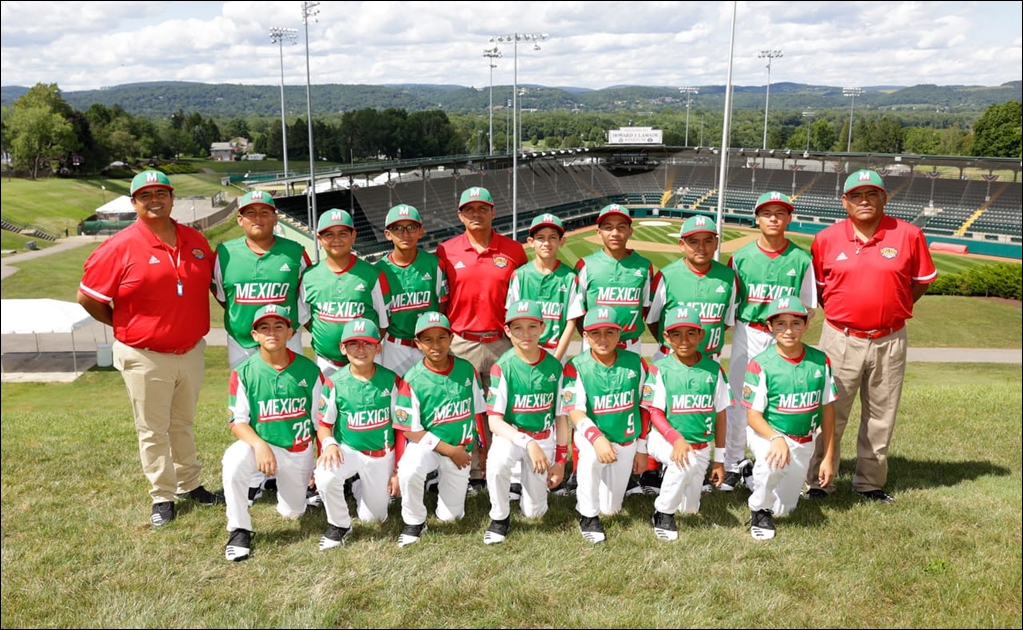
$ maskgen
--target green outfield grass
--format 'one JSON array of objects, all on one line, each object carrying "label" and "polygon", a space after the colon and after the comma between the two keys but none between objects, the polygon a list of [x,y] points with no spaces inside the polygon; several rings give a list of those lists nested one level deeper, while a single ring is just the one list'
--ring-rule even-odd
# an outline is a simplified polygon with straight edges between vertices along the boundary
[{"label": "green outfield grass", "polygon": [[[778,520],[778,537],[771,542],[754,542],[745,528],[747,491],[705,494],[700,515],[680,518],[680,540],[673,544],[656,541],[649,523],[653,497],[628,496],[622,513],[605,521],[609,541],[594,548],[579,537],[572,498],[551,497],[550,512],[536,523],[513,513],[511,535],[502,546],[483,546],[489,503],[485,494],[468,498],[466,516],[459,523],[440,524],[432,516],[422,542],[399,550],[400,508],[394,504],[384,525],[356,524],[347,546],[324,553],[315,547],[327,523],[322,509],[311,509],[297,522],[278,517],[271,493],[252,508],[256,534],[252,559],[235,565],[222,557],[226,538],[224,509],[179,503],[177,520],[159,531],[148,525],[149,502],[140,468],[129,404],[120,375],[111,369],[92,369],[72,384],[7,384],[3,386],[0,518],[2,529],[2,627],[808,627],[1019,627],[1021,623],[1021,442],[1018,411],[1023,404],[1019,366],[911,364],[890,457],[893,506],[879,506],[854,498],[850,490],[854,431],[846,436],[837,493],[825,502],[800,504],[793,516]],[[220,489],[220,457],[232,440],[226,421],[227,377],[225,348],[211,348],[197,415],[197,435],[205,485]]]}]

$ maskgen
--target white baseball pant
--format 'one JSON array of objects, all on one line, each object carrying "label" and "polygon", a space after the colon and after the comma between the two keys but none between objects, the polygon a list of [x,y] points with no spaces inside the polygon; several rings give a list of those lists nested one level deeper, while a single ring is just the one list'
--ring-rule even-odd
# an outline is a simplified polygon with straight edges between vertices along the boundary
[{"label": "white baseball pant", "polygon": [[392,448],[383,456],[376,457],[354,449],[345,444],[338,444],[344,461],[338,467],[330,470],[318,465],[314,472],[316,485],[322,497],[328,523],[344,528],[350,528],[352,521],[344,490],[345,481],[358,473],[361,487],[361,491],[357,493],[352,490],[356,497],[358,518],[364,522],[385,522],[388,514],[389,495],[387,485],[394,467],[394,452]]},{"label": "white baseball pant", "polygon": [[799,500],[814,447],[814,440],[804,443],[799,443],[787,436],[785,437],[791,456],[790,463],[783,468],[775,469],[770,468],[764,459],[770,447],[770,441],[749,429],[748,439],[750,448],[756,458],[753,470],[751,493],[748,504],[751,511],[770,510],[774,516],[782,516],[794,510]]},{"label": "white baseball pant", "polygon": [[745,373],[749,360],[755,357],[775,343],[775,338],[771,333],[754,328],[745,322],[737,321],[732,337],[729,370],[729,382],[735,403],[727,409],[727,423],[724,466],[726,471],[739,472],[738,463],[744,458],[747,444],[747,424],[746,408],[741,403]]},{"label": "white baseball pant", "polygon": [[414,344],[411,346],[405,345],[397,341],[393,341],[390,335],[387,335],[383,343],[382,350],[380,357],[380,364],[395,372],[398,376],[402,376],[414,365],[424,357],[422,353]]},{"label": "white baseball pant", "polygon": [[418,525],[426,522],[427,512],[424,499],[426,476],[434,470],[438,470],[438,498],[436,512],[437,518],[442,521],[452,521],[464,517],[464,507],[470,471],[470,466],[458,469],[451,459],[426,448],[415,442],[408,442],[398,466],[398,476],[402,499],[402,517],[405,524]]},{"label": "white baseball pant", "polygon": [[[532,462],[526,449],[503,437],[495,435],[488,453],[486,472],[487,486],[491,503],[490,516],[492,520],[502,520],[509,517],[510,511],[509,489],[512,482],[515,465],[519,464],[521,468],[520,479],[522,490],[520,501],[520,510],[526,518],[536,518],[546,514],[548,507],[547,473],[537,474],[532,471]],[[551,430],[551,435],[541,440],[536,440],[553,466],[556,442],[555,433]]]},{"label": "white baseball pant", "polygon": [[699,511],[703,484],[710,462],[711,449],[708,445],[690,451],[687,468],[682,468],[670,459],[674,446],[653,427],[648,435],[648,454],[662,464],[664,471],[660,492],[654,502],[655,509],[661,513],[671,514],[677,511],[682,514],[695,514]]},{"label": "white baseball pant", "polygon": [[576,470],[577,487],[576,494],[576,510],[583,517],[595,517],[599,514],[612,515],[620,511],[624,500],[625,493],[632,470],[637,444],[635,440],[626,446],[612,443],[617,452],[617,460],[609,464],[599,463],[593,445],[577,431],[572,435],[579,454],[579,461]]},{"label": "white baseball pant", "polygon": [[[243,529],[253,531],[251,518],[248,507],[248,489],[251,478],[258,470],[253,448],[243,441],[238,440],[226,449],[222,462],[223,481],[227,518],[227,530]],[[292,452],[273,445],[269,445],[277,461],[277,510],[284,518],[297,519],[306,511],[306,490],[315,465],[315,448],[311,445],[301,452]]]}]

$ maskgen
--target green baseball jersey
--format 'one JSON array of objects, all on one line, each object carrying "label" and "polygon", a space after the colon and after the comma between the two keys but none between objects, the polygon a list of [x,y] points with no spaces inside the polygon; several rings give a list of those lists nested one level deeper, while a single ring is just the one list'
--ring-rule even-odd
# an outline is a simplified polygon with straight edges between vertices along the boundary
[{"label": "green baseball jersey", "polygon": [[312,443],[314,435],[313,410],[320,398],[325,380],[315,362],[302,355],[296,354],[288,350],[292,362],[280,372],[267,363],[259,353],[249,356],[231,372],[229,384],[229,400],[230,424],[250,423],[258,436],[269,444],[293,451],[302,451]]},{"label": "green baseball jersey", "polygon": [[556,267],[548,274],[542,273],[532,261],[515,269],[509,286],[506,311],[514,301],[533,300],[540,304],[546,326],[539,342],[541,346],[556,347],[565,329],[569,306],[575,300],[576,286],[576,271],[559,261]]},{"label": "green baseball jersey", "polygon": [[326,381],[319,401],[318,420],[320,425],[333,428],[333,435],[338,442],[360,451],[375,451],[392,447],[396,443],[392,424],[394,403],[397,393],[399,379],[393,371],[378,365],[368,382],[355,377],[348,368],[339,369]]},{"label": "green baseball jersey", "polygon": [[838,397],[829,359],[822,351],[806,345],[804,355],[799,361],[792,361],[780,355],[773,345],[750,361],[746,371],[742,392],[742,404],[748,408],[761,412],[770,426],[779,432],[795,436],[807,436],[821,424],[821,406],[834,402]]},{"label": "green baseball jersey", "polygon": [[621,261],[614,259],[602,249],[579,260],[576,265],[577,279],[577,295],[575,301],[570,307],[568,317],[574,319],[584,316],[589,310],[598,306],[606,306],[615,310],[617,322],[622,326],[621,341],[625,342],[640,338],[645,329],[643,310],[651,305],[651,283],[654,273],[652,262],[633,250]]},{"label": "green baseball jersey", "polygon": [[[213,282],[213,288],[216,299],[225,305],[224,325],[229,336],[243,348],[253,348],[258,345],[251,335],[252,324],[255,313],[260,307],[270,304],[286,306],[292,313],[296,313],[300,280],[310,262],[303,246],[291,240],[277,236],[273,246],[262,255],[256,254],[247,246],[245,236],[219,244],[216,249]],[[294,326],[296,331],[300,323],[296,320]]]},{"label": "green baseball jersey", "polygon": [[754,241],[737,250],[729,261],[729,266],[735,271],[738,287],[736,320],[765,324],[765,314],[771,302],[778,297],[797,295],[810,309],[817,306],[815,281],[810,254],[790,242],[781,252],[766,252]]},{"label": "green baseball jersey", "polygon": [[474,416],[487,412],[479,378],[474,367],[466,360],[452,356],[452,362],[448,371],[443,374],[432,371],[421,360],[408,370],[401,380],[395,406],[395,428],[410,431],[428,431],[441,440],[451,445],[465,445],[467,451],[471,451],[477,436]]},{"label": "green baseball jersey", "polygon": [[389,290],[385,274],[369,263],[353,256],[349,268],[337,273],[329,268],[325,259],[309,268],[304,275],[300,286],[299,321],[310,324],[311,344],[317,355],[342,364],[348,363],[340,351],[340,342],[345,322],[361,317],[371,319],[381,330],[388,327],[387,302],[389,298]]},{"label": "green baseball jersey", "polygon": [[690,445],[714,441],[716,414],[732,405],[733,397],[725,375],[719,363],[705,356],[692,366],[687,366],[672,353],[649,366],[642,399],[642,406],[659,409],[664,412],[672,428],[679,432]]},{"label": "green baseball jersey", "polygon": [[572,411],[580,411],[586,414],[610,441],[618,444],[630,442],[640,437],[641,430],[640,405],[646,370],[646,362],[636,353],[619,349],[614,364],[608,367],[594,359],[591,352],[585,352],[572,358],[564,367],[560,408],[559,413],[567,415]]},{"label": "green baseball jersey", "polygon": [[487,413],[502,415],[505,421],[517,428],[532,432],[553,428],[563,365],[551,354],[541,349],[540,360],[535,364],[530,364],[517,355],[514,349],[508,349],[492,367],[490,374],[490,386],[487,398]]},{"label": "green baseball jersey", "polygon": [[647,322],[659,322],[661,335],[659,342],[665,344],[663,333],[664,317],[667,310],[679,306],[699,309],[701,323],[706,333],[699,349],[703,355],[718,355],[723,347],[726,327],[734,325],[735,300],[735,274],[729,267],[716,261],[711,261],[711,266],[706,274],[700,275],[692,271],[687,265],[685,259],[677,259],[655,275],[652,304],[647,317]]},{"label": "green baseball jersey", "polygon": [[389,318],[388,332],[397,339],[413,340],[416,321],[419,314],[426,311],[437,311],[439,305],[447,301],[448,288],[446,279],[438,258],[432,253],[419,249],[414,262],[404,267],[392,261],[389,254],[375,263],[376,267],[386,273],[390,291]]}]

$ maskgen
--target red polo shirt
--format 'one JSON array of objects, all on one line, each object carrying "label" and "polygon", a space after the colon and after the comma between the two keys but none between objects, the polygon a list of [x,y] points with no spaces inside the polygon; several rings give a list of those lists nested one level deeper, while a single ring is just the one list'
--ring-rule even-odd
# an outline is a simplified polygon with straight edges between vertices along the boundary
[{"label": "red polo shirt", "polygon": [[164,353],[182,353],[194,347],[210,330],[210,312],[209,299],[213,268],[213,255],[205,237],[197,230],[174,222],[177,235],[177,248],[169,248],[140,220],[105,241],[86,261],[80,287],[82,292],[96,300],[113,306],[113,330],[115,338],[128,346]]},{"label": "red polo shirt", "polygon": [[478,252],[464,233],[439,244],[436,254],[442,263],[449,285],[449,294],[447,312],[453,331],[458,334],[466,331],[477,332],[503,331],[506,299],[511,277],[515,269],[527,262],[526,252],[520,243],[494,231],[489,246],[482,252]]},{"label": "red polo shirt", "polygon": [[816,235],[811,246],[812,263],[828,321],[838,326],[864,331],[898,327],[912,317],[913,300],[912,285],[934,282],[937,273],[921,228],[896,218],[885,215],[873,237],[865,244],[856,237],[849,219],[829,226]]}]

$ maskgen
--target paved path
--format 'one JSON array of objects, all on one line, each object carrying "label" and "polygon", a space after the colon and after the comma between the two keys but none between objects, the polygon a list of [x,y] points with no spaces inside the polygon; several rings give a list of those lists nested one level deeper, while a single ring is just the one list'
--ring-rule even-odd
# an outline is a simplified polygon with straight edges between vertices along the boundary
[{"label": "paved path", "polygon": [[59,239],[54,245],[34,251],[30,251],[5,257],[0,260],[0,279],[4,279],[17,272],[18,268],[7,265],[20,263],[62,251],[96,243],[105,240],[108,236],[80,236],[76,235]]}]

